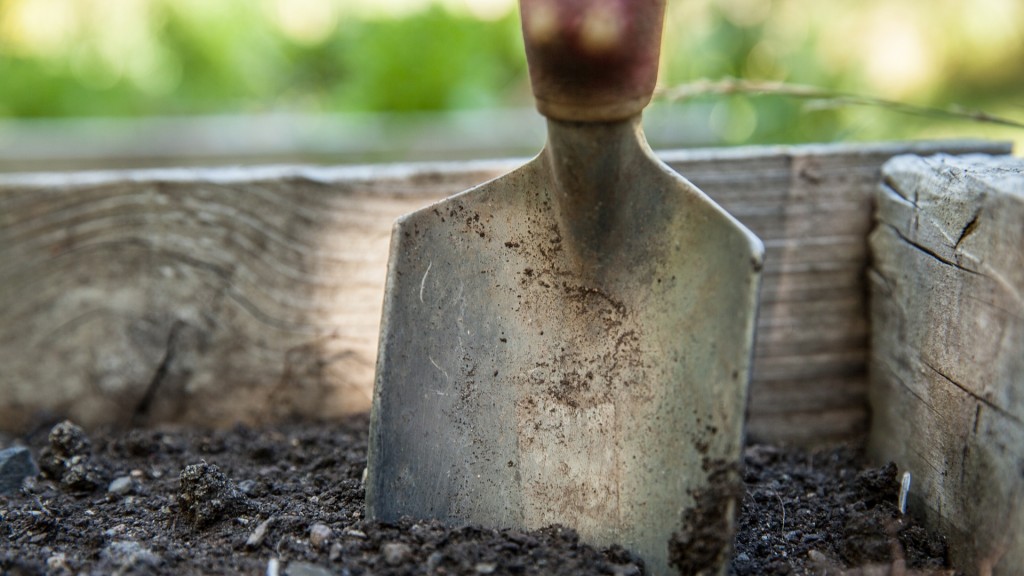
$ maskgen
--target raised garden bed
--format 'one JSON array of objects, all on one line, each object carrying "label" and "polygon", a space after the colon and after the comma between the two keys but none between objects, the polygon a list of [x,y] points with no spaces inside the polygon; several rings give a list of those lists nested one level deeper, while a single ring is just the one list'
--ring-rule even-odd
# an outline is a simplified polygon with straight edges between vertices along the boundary
[{"label": "raised garden bed", "polygon": [[[630,573],[628,553],[587,550],[565,532],[510,536],[477,529],[450,530],[428,525],[374,526],[353,515],[361,506],[362,445],[360,416],[368,408],[390,225],[394,217],[504,172],[517,162],[506,162],[366,168],[263,168],[0,176],[0,426],[13,437],[27,437],[41,463],[48,427],[37,427],[69,416],[92,433],[94,459],[106,473],[90,485],[61,485],[62,475],[37,481],[24,494],[4,499],[4,543],[24,552],[6,556],[4,570],[65,569],[107,571],[127,564],[142,572],[269,570],[275,557],[281,571],[372,568],[375,573],[405,573],[451,552],[453,574],[523,569],[580,574],[584,566],[610,573]],[[896,510],[896,470],[870,468],[838,445],[863,442],[868,426],[869,335],[872,329],[868,303],[869,236],[883,162],[900,153],[1005,154],[1009,146],[981,141],[672,152],[662,156],[762,238],[767,251],[748,417],[748,452],[744,503],[733,568],[739,574],[889,570],[910,565],[940,571],[941,545]],[[188,508],[179,475],[205,457],[239,489],[238,504],[208,522]],[[968,386],[967,399],[997,414],[1017,409]],[[951,550],[970,567],[976,558],[958,525]],[[330,545],[313,546],[310,529],[319,521],[334,535]],[[946,485],[930,479],[926,494],[911,492],[911,511]],[[227,564],[188,564],[204,547]],[[262,524],[278,541],[244,544]],[[875,427],[873,455],[887,454]],[[533,551],[558,568],[539,570]],[[212,431],[239,422],[259,427]],[[77,513],[83,524],[62,532]],[[126,476],[113,495],[107,483]],[[342,538],[347,529],[366,535]]]}]

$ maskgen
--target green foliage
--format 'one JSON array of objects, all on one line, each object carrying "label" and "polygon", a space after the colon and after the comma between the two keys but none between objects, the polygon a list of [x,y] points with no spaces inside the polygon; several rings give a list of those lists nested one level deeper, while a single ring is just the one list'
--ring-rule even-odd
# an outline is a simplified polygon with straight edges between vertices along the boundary
[{"label": "green foliage", "polygon": [[329,51],[338,55],[340,67],[345,74],[335,86],[331,99],[336,106],[354,109],[384,111],[441,110],[499,105],[521,80],[525,69],[517,19],[512,13],[497,22],[483,22],[452,16],[437,6],[402,20],[383,20],[353,23],[337,37]]},{"label": "green foliage", "polygon": [[[283,0],[125,0],[60,2],[53,0],[0,0],[0,117],[135,116],[277,111],[344,112],[400,112],[531,105],[517,12],[512,8],[498,20],[482,21],[444,7],[457,4],[436,0],[398,18],[371,18],[350,7],[373,4],[372,0],[323,0],[316,5],[333,7],[333,20],[324,20],[324,35],[302,38],[288,32],[273,10],[301,5]],[[710,77],[783,81],[934,106],[957,103],[1019,118],[1024,82],[1024,9],[1014,0],[864,0],[857,3],[812,3],[801,0],[691,0],[669,3],[663,51],[662,84],[672,86]],[[786,96],[710,95],[694,99],[712,110],[708,122],[722,143],[788,142],[943,135],[956,131],[949,123],[909,120],[882,109],[833,108]],[[25,10],[48,6],[62,10],[25,20]]]},{"label": "green foliage", "polygon": [[501,105],[518,96],[523,103],[525,68],[517,15],[513,11],[497,21],[478,21],[434,6],[400,19],[343,19],[324,41],[310,45],[290,41],[261,12],[238,0],[217,0],[220,10],[195,11],[195,3],[155,2],[147,20],[143,22],[157,61],[148,78],[133,79],[90,47],[91,34],[84,34],[67,53],[44,57],[19,56],[8,50],[0,51],[0,115],[20,117],[59,116],[193,114],[274,109],[334,111],[399,111],[440,110]]}]

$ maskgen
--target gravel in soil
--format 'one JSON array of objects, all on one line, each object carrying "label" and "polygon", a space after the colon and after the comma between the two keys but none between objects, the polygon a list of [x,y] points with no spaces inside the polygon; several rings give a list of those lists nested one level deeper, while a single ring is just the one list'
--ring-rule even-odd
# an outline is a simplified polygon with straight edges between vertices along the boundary
[{"label": "gravel in soil", "polygon": [[[26,439],[43,473],[26,481],[20,492],[0,497],[0,574],[250,574],[287,575],[523,574],[642,575],[642,561],[620,547],[598,549],[582,544],[572,530],[556,526],[537,531],[493,530],[470,526],[454,527],[408,520],[388,525],[364,520],[362,477],[365,468],[368,419],[363,415],[332,423],[298,423],[258,429],[240,427],[217,431],[167,428],[87,433],[67,421]],[[895,467],[864,468],[858,451],[844,447],[812,452],[757,445],[746,450],[739,520],[730,573],[739,576],[758,574],[867,574],[886,567],[905,569],[907,574],[949,574],[943,538],[929,534],[897,511],[898,485]],[[693,544],[685,539],[673,543],[679,551]],[[680,523],[700,524],[699,514]],[[687,563],[677,564],[687,574]]]}]

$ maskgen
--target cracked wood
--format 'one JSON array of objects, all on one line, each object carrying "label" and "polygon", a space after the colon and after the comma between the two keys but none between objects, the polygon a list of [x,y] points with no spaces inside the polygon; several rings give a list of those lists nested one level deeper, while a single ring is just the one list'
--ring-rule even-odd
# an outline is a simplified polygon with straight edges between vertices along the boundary
[{"label": "cracked wood", "polygon": [[960,158],[939,155],[926,158],[907,156],[895,158],[884,166],[884,181],[877,194],[877,224],[871,236],[871,401],[874,415],[869,448],[878,460],[892,460],[913,474],[910,509],[949,535],[954,563],[968,574],[1017,574],[1024,561],[1024,301],[1024,160],[1008,157],[971,156]]}]

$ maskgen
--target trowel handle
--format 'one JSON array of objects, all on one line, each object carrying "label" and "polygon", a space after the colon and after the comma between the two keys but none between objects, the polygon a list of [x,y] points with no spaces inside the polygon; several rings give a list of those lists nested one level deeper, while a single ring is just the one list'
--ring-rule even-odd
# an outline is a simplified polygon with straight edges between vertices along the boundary
[{"label": "trowel handle", "polygon": [[520,0],[523,33],[533,89],[539,112],[552,119],[566,121],[607,122],[623,120],[639,113],[651,99],[657,78],[665,0]]}]

